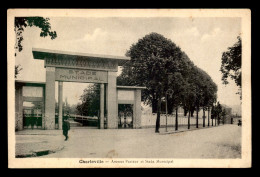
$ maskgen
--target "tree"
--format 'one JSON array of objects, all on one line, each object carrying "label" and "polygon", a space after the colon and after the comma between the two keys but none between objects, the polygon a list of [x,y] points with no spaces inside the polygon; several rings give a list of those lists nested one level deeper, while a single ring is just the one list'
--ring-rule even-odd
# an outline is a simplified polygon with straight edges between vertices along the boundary
[{"label": "tree", "polygon": [[223,52],[221,62],[221,66],[220,70],[222,74],[222,80],[225,85],[229,83],[226,79],[230,78],[235,81],[236,85],[240,87],[239,88],[240,99],[242,98],[241,89],[241,61],[242,51],[241,40],[240,36],[237,37],[238,41],[231,47],[230,46],[226,52]]},{"label": "tree", "polygon": [[216,99],[217,87],[217,86],[212,80],[210,76],[204,71],[196,66],[192,66],[191,70],[189,71],[188,82],[191,84],[188,86],[192,88],[191,92],[193,92],[193,98],[189,99],[193,99],[194,103],[190,103],[190,104],[187,108],[187,104],[185,107],[191,111],[192,111],[194,107],[196,110],[196,128],[198,128],[198,114],[200,109],[204,110],[203,111],[203,127],[205,127],[205,112],[208,108],[208,107],[212,105]]},{"label": "tree", "polygon": [[198,83],[199,83],[199,87],[201,90],[200,94],[198,95],[201,96],[197,99],[200,99],[199,104],[198,106],[202,108],[203,112],[203,127],[205,127],[205,111],[208,110],[209,112],[209,107],[211,107],[217,98],[217,94],[216,96],[217,90],[217,86],[212,80],[210,76],[204,71],[198,68],[200,74],[200,79]]},{"label": "tree", "polygon": [[170,81],[172,83],[173,83],[170,88],[173,92],[173,93],[170,98],[169,97],[168,103],[170,103],[168,107],[169,108],[168,112],[171,114],[173,112],[173,108],[175,108],[175,130],[178,130],[178,109],[179,107],[182,103],[182,98],[184,90],[185,80],[180,72],[181,71],[176,71],[178,72],[173,73],[171,78]]},{"label": "tree", "polygon": [[211,126],[213,126],[214,112],[214,106],[212,105],[210,109],[211,109]]},{"label": "tree", "polygon": [[15,78],[17,78],[17,76],[20,72],[22,70],[21,65],[15,65]]},{"label": "tree", "polygon": [[189,82],[187,78],[187,81],[185,82],[183,95],[182,96],[182,105],[183,105],[187,108],[188,114],[188,129],[190,129],[190,124],[191,110],[193,106],[194,108],[196,96],[195,91],[193,84],[194,83]]},{"label": "tree", "polygon": [[184,107],[186,108],[189,114],[188,117],[188,128],[190,128],[190,124],[189,126],[190,120],[189,121],[191,115],[192,118],[192,115],[195,108],[196,110],[196,126],[198,129],[198,112],[200,107],[202,94],[202,82],[203,76],[200,71],[199,68],[194,65],[191,65],[189,72],[189,74],[187,77],[187,81],[186,79],[187,84],[185,85],[186,89],[184,97],[183,102]]},{"label": "tree", "polygon": [[72,104],[74,105],[70,105],[69,108],[70,108],[69,113],[72,114],[78,114],[78,112],[76,108],[77,106],[77,104]]},{"label": "tree", "polygon": [[[145,86],[147,89],[143,92],[145,92],[143,99],[146,103],[151,104],[157,103],[157,111],[156,128],[155,132],[157,133],[159,132],[160,122],[161,104],[163,96],[164,97],[167,90],[167,73],[173,72],[177,70],[179,60],[181,60],[181,56],[182,54],[180,48],[178,47],[170,40],[157,33],[152,33],[147,35],[141,39],[139,39],[137,43],[132,45],[125,55],[131,57],[130,64],[126,70],[131,70],[131,81],[135,80],[135,84]],[[176,65],[172,64],[176,62]]]},{"label": "tree", "polygon": [[194,66],[193,71],[192,69],[193,73],[192,78],[193,86],[195,89],[195,100],[196,116],[196,128],[198,128],[198,115],[201,104],[202,106],[203,96],[203,90],[204,92],[203,88],[205,83],[204,80],[204,76],[200,69],[198,67]]},{"label": "tree", "polygon": [[181,106],[184,108],[185,114],[189,113],[188,120],[188,128],[190,128],[190,120],[196,107],[197,111],[197,120],[198,118],[198,109],[202,106],[209,106],[216,95],[217,87],[208,74],[194,65],[185,53],[171,41],[156,33],[151,33],[138,41],[137,43],[132,45],[129,51],[127,51],[126,55],[131,57],[131,60],[124,65],[121,74],[117,79],[117,85],[142,86],[146,86],[146,89],[142,93],[142,101],[152,106],[152,112],[157,113],[156,126],[155,132],[159,132],[160,122],[160,116],[161,110],[165,111],[166,96],[167,90],[171,89],[174,93],[171,98],[168,94],[167,96],[167,112],[171,114],[175,108],[176,114],[176,120],[175,129],[178,130],[178,107]]},{"label": "tree", "polygon": [[223,108],[221,114],[223,125],[224,125],[226,118],[227,113],[225,108]]},{"label": "tree", "polygon": [[212,125],[213,127],[213,119],[215,119],[215,127],[216,125],[216,106],[214,105],[212,105],[211,109],[211,113]]},{"label": "tree", "polygon": [[220,123],[220,118],[222,111],[222,107],[220,103],[218,101],[216,107],[215,105],[213,110],[212,111],[214,110],[214,113],[213,111],[215,119],[219,120],[218,121],[218,126]]},{"label": "tree", "polygon": [[190,118],[191,118],[194,111],[194,110],[196,103],[197,98],[196,97],[196,81],[197,73],[195,72],[195,68],[193,63],[190,63],[188,68],[187,69],[188,73],[185,77],[183,85],[183,90],[181,96],[181,104],[185,111],[186,108],[186,112],[188,115],[188,129],[190,129]]},{"label": "tree", "polygon": [[[51,26],[49,22],[50,19],[49,18],[37,17],[15,17],[15,27],[14,29],[16,34],[16,38],[15,49],[19,51],[17,52],[21,52],[23,49],[22,42],[24,38],[23,37],[23,32],[25,28],[29,26],[30,27],[34,26],[39,28],[41,29],[40,36],[41,37],[43,37],[50,36],[52,40],[56,38],[57,36],[57,35],[56,31],[51,31]],[[19,73],[19,70],[20,72],[22,68],[19,68],[19,65],[16,65],[15,68],[15,79]],[[16,57],[16,53],[15,51],[15,55]]]},{"label": "tree", "polygon": [[78,104],[76,108],[78,112],[82,115],[89,116],[98,116],[99,112],[98,112],[100,108],[100,85],[98,84],[94,84],[87,87],[83,92],[83,93],[80,98],[80,101],[81,99],[82,103]]}]

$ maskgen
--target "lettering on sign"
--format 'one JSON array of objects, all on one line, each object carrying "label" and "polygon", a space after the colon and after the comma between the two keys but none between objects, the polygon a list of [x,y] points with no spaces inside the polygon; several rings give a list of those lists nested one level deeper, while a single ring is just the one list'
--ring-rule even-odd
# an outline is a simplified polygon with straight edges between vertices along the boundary
[{"label": "lettering on sign", "polygon": [[110,61],[99,59],[100,60],[86,59],[80,59],[82,58],[75,59],[67,58],[69,59],[53,58],[49,58],[45,59],[45,67],[48,66],[59,67],[70,68],[89,69],[99,70],[114,71],[116,72],[118,69],[118,64],[116,61],[110,60]]},{"label": "lettering on sign", "polygon": [[102,71],[88,70],[70,69],[56,68],[55,76],[55,80],[59,81],[76,82],[81,82],[100,83],[107,83],[107,78],[108,76],[107,71]]}]

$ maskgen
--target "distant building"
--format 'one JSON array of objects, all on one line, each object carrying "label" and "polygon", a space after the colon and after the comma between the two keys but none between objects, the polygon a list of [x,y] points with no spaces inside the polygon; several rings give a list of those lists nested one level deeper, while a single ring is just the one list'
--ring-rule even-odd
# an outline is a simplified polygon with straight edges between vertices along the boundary
[{"label": "distant building", "polygon": [[232,115],[237,116],[241,116],[241,105],[233,105],[232,108]]},{"label": "distant building", "polygon": [[226,113],[226,114],[224,122],[226,124],[231,124],[232,119],[231,121],[232,117],[232,108],[226,105],[222,104],[221,103],[222,109],[225,109]]},{"label": "distant building", "polygon": [[[46,118],[45,114],[46,106],[48,106],[46,96],[46,82],[42,82],[26,81],[16,80],[15,83],[15,130],[17,131],[27,129],[46,129]],[[118,126],[115,128],[141,128],[141,94],[141,90],[145,87],[123,86],[116,86],[116,91],[115,95],[117,104],[117,107],[114,103],[110,105],[114,105],[118,111],[119,105],[132,105],[131,110],[127,112],[132,112],[131,116],[127,116],[129,117],[115,115],[116,118],[114,123]],[[57,108],[55,116],[53,119],[54,129],[59,129],[59,113]],[[64,112],[68,103],[67,98],[65,98],[64,107]],[[124,120],[128,118],[131,120]],[[110,128],[109,126],[104,128]],[[109,102],[106,104],[110,104]],[[128,126],[121,126],[126,125]]]}]

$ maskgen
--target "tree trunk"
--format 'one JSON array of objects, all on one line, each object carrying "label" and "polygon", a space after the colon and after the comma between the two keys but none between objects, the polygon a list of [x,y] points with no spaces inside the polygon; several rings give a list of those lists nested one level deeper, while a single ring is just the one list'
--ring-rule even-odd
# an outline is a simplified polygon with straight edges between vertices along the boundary
[{"label": "tree trunk", "polygon": [[160,124],[160,120],[161,108],[161,98],[159,98],[157,108],[157,113],[156,126],[155,133],[159,133]]},{"label": "tree trunk", "polygon": [[216,125],[216,119],[218,118],[214,117],[215,121],[215,127]]},{"label": "tree trunk", "polygon": [[208,107],[208,128],[210,124],[209,122],[211,120],[209,119],[210,113],[209,115],[210,107]]},{"label": "tree trunk", "polygon": [[167,101],[167,110],[168,114],[173,114],[174,111],[173,106],[173,100],[170,98],[168,98]]},{"label": "tree trunk", "polygon": [[194,114],[193,116],[195,109],[193,106],[191,109],[191,117],[194,117]]},{"label": "tree trunk", "polygon": [[188,129],[190,129],[190,111],[188,111]]},{"label": "tree trunk", "polygon": [[156,98],[153,98],[152,101],[152,113],[156,113],[157,112],[157,108],[158,102]]},{"label": "tree trunk", "polygon": [[185,106],[183,109],[184,109],[184,116],[187,116],[188,110]]},{"label": "tree trunk", "polygon": [[220,119],[218,114],[218,126],[220,123]]},{"label": "tree trunk", "polygon": [[205,109],[203,107],[203,127],[205,127]]},{"label": "tree trunk", "polygon": [[198,106],[196,109],[196,128],[198,128]]},{"label": "tree trunk", "polygon": [[176,107],[176,114],[175,127],[175,131],[179,130],[178,129],[178,107]]}]

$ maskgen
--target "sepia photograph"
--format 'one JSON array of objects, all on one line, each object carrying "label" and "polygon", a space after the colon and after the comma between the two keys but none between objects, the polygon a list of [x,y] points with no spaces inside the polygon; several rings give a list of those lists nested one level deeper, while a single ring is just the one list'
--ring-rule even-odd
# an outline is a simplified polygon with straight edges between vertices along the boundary
[{"label": "sepia photograph", "polygon": [[11,9],[7,10],[8,56],[8,168],[83,168],[160,167],[201,167],[244,168],[251,167],[251,16],[250,9]]}]

